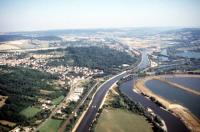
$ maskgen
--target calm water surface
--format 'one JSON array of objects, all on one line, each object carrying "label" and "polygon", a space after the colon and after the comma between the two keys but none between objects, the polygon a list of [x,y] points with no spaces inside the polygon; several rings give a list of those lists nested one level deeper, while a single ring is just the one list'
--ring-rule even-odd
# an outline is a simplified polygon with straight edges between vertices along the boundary
[{"label": "calm water surface", "polygon": [[184,86],[200,92],[200,76],[199,78],[195,77],[176,77],[178,76],[174,77],[172,77],[174,76],[170,77],[165,78],[170,81]]},{"label": "calm water surface", "polygon": [[195,95],[180,89],[176,88],[173,88],[175,87],[168,84],[162,82],[158,80],[149,80],[151,81],[147,81],[145,85],[152,91],[156,94],[161,96],[175,103],[177,103],[186,107],[187,108],[195,115],[200,119],[200,96]]},{"label": "calm water surface", "polygon": [[187,132],[188,130],[181,120],[180,119],[168,112],[161,108],[153,102],[150,100],[144,97],[144,96],[133,91],[133,86],[135,82],[135,79],[128,81],[120,85],[120,89],[122,92],[124,94],[132,100],[141,104],[145,107],[147,107],[151,108],[154,112],[156,114],[162,118],[165,122],[168,129],[168,132]]},{"label": "calm water surface", "polygon": [[189,58],[194,58],[199,59],[200,57],[200,53],[199,52],[185,51],[186,52],[177,53],[178,56]]}]

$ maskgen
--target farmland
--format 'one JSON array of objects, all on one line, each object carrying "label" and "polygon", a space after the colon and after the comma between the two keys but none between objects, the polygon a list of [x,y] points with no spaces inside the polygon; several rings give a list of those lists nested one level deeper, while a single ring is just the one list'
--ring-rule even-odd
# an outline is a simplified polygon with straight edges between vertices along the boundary
[{"label": "farmland", "polygon": [[30,107],[28,107],[20,112],[20,114],[26,117],[26,118],[30,118],[35,116],[37,113],[41,111],[39,108],[28,106]]},{"label": "farmland", "polygon": [[62,123],[62,120],[51,119],[47,119],[49,120],[45,123],[47,124],[43,124],[45,125],[38,130],[41,132],[46,132],[48,129],[49,132],[53,132],[57,131],[59,127]]},{"label": "farmland", "polygon": [[146,120],[144,117],[137,114],[132,113],[127,111],[128,110],[118,109],[104,109],[98,121],[98,123],[95,129],[95,132],[101,132],[122,131],[122,130],[125,132],[136,132],[140,131],[145,132],[152,132],[152,130],[151,126]]},{"label": "farmland", "polygon": [[58,105],[64,98],[64,96],[62,94],[61,96],[55,99],[53,99],[53,103],[54,105]]}]

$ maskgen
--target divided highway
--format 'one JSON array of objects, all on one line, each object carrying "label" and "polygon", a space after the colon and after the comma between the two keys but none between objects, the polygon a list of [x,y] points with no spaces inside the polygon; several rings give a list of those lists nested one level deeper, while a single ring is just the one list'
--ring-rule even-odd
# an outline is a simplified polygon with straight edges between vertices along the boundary
[{"label": "divided highway", "polygon": [[[89,128],[93,120],[94,120],[100,106],[102,102],[104,97],[105,97],[106,93],[109,89],[114,83],[127,75],[127,72],[125,71],[113,77],[102,84],[96,94],[95,94],[91,104],[89,107],[89,108],[84,116],[77,129],[76,128],[76,132],[85,132],[89,131]],[[142,57],[141,61],[136,69],[142,69],[147,67],[149,63],[147,54],[145,53],[147,52],[142,52]]]},{"label": "divided highway", "polygon": [[[161,108],[154,103],[147,99],[145,97],[134,92],[132,88],[133,88],[134,79],[136,79],[138,77],[133,77],[135,78],[132,80],[131,80],[122,84],[122,86],[120,86],[120,88],[123,93],[124,94],[132,100],[138,102],[139,102],[146,107],[149,107],[165,121],[167,128],[169,132],[180,131],[188,131],[188,130],[181,120],[176,117],[170,113]],[[91,124],[95,117],[102,102],[104,97],[105,97],[106,93],[113,84],[117,81],[123,77],[124,77],[129,74],[125,71],[115,76],[108,80],[103,84],[99,87],[99,89],[95,95],[90,106],[76,130],[76,132],[88,132]],[[143,52],[142,53],[142,57],[141,61],[136,68],[133,69],[135,70],[143,70],[149,66],[149,61],[147,53],[145,51]]]},{"label": "divided highway", "polygon": [[95,117],[102,102],[104,97],[105,97],[106,93],[113,84],[117,81],[123,77],[127,75],[126,71],[121,73],[113,77],[101,85],[99,89],[95,95],[92,101],[92,102],[89,107],[81,122],[76,131],[79,132],[85,132],[89,131],[89,129],[90,125],[95,118]]}]

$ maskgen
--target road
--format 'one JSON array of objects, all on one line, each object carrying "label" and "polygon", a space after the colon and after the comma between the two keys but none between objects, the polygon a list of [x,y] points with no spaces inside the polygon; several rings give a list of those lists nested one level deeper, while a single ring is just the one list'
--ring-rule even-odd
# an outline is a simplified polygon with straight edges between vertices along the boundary
[{"label": "road", "polygon": [[75,112],[76,114],[79,109],[83,104],[87,98],[93,90],[97,85],[99,82],[98,80],[94,85],[87,93],[83,98],[81,101],[76,107],[73,111],[72,114],[70,114],[66,121],[65,121],[59,129],[58,132],[64,132],[64,131],[66,127],[70,122],[70,120],[75,116]]},{"label": "road", "polygon": [[63,100],[57,107],[56,105],[56,109],[55,107],[51,113],[48,118],[44,119],[46,120],[44,121],[36,128],[34,132],[36,132],[49,120],[47,119],[51,119],[54,114],[55,116],[55,114],[62,106],[64,101],[68,100],[69,96],[70,98],[71,93],[73,93],[73,89],[70,89],[69,93],[67,95]]},{"label": "road", "polygon": [[147,52],[146,51],[142,51],[141,53],[142,55],[141,62],[139,64],[136,68],[136,70],[139,69],[137,70],[142,70],[147,68],[150,64]]},{"label": "road", "polygon": [[[124,88],[120,88],[124,94],[134,101],[139,102],[146,107],[149,107],[165,121],[167,128],[167,129],[169,132],[180,131],[185,131],[187,132],[188,130],[181,120],[176,117],[170,113],[157,106],[156,104],[145,98],[145,97],[134,92],[133,92],[132,88],[134,79],[128,82],[128,83],[129,86],[127,86],[126,87],[127,83],[124,83],[125,87]],[[126,72],[124,72],[120,74],[115,76],[107,81],[101,86],[100,87],[98,91],[95,95],[92,101],[92,104],[90,105],[88,110],[82,120],[76,131],[77,132],[88,132],[89,130],[89,128],[96,115],[106,93],[112,85],[114,83],[120,79],[120,78],[125,77],[128,73]],[[149,61],[147,53],[144,51],[142,51],[142,57],[141,61],[136,68],[133,69],[136,70],[143,70],[149,67]]]},{"label": "road", "polygon": [[[123,77],[127,76],[127,72],[125,71],[115,76],[108,80],[100,86],[99,90],[98,90],[93,99],[92,102],[87,111],[81,122],[76,131],[79,132],[85,132],[89,131],[89,128],[93,120],[94,120],[100,106],[106,93],[113,84],[117,81]],[[147,54],[144,50],[142,53],[142,57],[141,61],[135,69],[143,69],[147,67],[148,67],[149,63]]]},{"label": "road", "polygon": [[91,104],[90,105],[81,122],[76,131],[79,132],[85,132],[89,131],[89,128],[93,120],[94,120],[100,106],[106,93],[113,84],[114,83],[123,77],[127,75],[126,71],[121,73],[113,77],[102,84],[96,94],[95,94]]}]

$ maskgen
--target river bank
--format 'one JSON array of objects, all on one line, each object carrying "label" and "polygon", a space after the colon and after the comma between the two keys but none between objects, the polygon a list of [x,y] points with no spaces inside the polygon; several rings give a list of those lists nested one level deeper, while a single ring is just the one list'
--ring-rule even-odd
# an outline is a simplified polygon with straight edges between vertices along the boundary
[{"label": "river bank", "polygon": [[[143,115],[144,111],[143,112],[137,109],[139,106],[130,100],[126,97],[121,94],[118,88],[118,85],[114,83],[106,94],[106,95],[102,104],[102,109],[100,109],[92,125],[92,130],[98,132],[103,131],[107,132],[114,131],[119,131],[136,132],[138,131],[151,132],[154,130],[158,130],[155,125],[160,125],[150,120]],[[128,124],[132,124],[131,126]]]},{"label": "river bank", "polygon": [[[158,95],[157,95],[150,90],[145,86],[145,83],[149,80],[155,79],[155,77],[153,75],[152,77],[148,77],[144,79],[140,80],[137,80],[134,86],[138,91],[146,96],[150,97],[152,100],[152,98],[156,100],[161,104],[169,111],[170,111],[176,116],[182,120],[191,131],[198,132],[200,131],[200,123],[199,119],[192,114],[189,110],[182,106],[178,104],[174,104],[174,103]],[[185,76],[191,76],[189,75],[182,75]],[[160,76],[156,76],[157,79]],[[166,75],[169,76],[171,75]],[[178,76],[180,76],[179,74]]]}]

